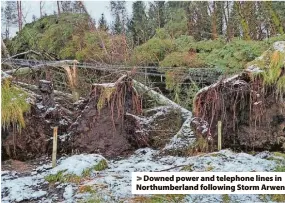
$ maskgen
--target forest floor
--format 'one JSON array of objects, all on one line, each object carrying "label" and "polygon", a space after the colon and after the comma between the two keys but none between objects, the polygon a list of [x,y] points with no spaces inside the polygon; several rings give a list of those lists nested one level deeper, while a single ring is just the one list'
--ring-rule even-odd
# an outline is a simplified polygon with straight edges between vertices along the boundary
[{"label": "forest floor", "polygon": [[266,195],[177,195],[169,195],[165,196],[161,195],[145,196],[132,195],[131,190],[131,172],[141,172],[170,171],[175,172],[182,171],[205,172],[203,171],[222,172],[264,172],[275,171],[277,167],[285,162],[285,155],[280,153],[266,152],[266,151],[254,154],[240,153],[236,153],[227,149],[216,152],[202,154],[190,157],[162,156],[160,151],[148,148],[144,148],[136,151],[129,157],[106,160],[103,156],[96,154],[79,154],[60,158],[56,167],[52,169],[51,164],[50,157],[43,157],[34,161],[24,162],[14,161],[8,160],[2,164],[1,180],[2,202],[6,203],[11,202],[92,202],[100,203],[101,202],[266,202],[271,201],[270,196]]}]

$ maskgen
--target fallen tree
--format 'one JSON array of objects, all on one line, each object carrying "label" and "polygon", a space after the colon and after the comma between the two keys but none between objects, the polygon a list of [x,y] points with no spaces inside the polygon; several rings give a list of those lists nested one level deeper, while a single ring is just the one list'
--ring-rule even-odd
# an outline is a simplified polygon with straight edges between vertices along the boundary
[{"label": "fallen tree", "polygon": [[[32,102],[30,98],[31,111],[24,114],[26,127],[20,132],[15,132],[10,128],[5,129],[3,136],[3,148],[5,148],[5,159],[10,158],[24,160],[33,158],[46,154],[51,154],[52,140],[52,126],[58,126],[58,154],[75,152],[96,153],[100,153],[107,157],[129,154],[138,148],[145,147],[150,147],[161,149],[173,140],[173,136],[181,131],[182,122],[189,121],[191,113],[158,93],[139,83],[133,80],[127,73],[118,78],[114,83],[97,83],[92,85],[90,95],[85,99],[67,106],[62,105],[63,100],[57,98],[67,98],[72,99],[70,96],[54,91],[52,85],[49,81],[41,80],[39,86],[35,86],[22,83],[17,84],[29,89],[28,95],[33,97]],[[156,101],[150,105],[147,101],[149,100]]]},{"label": "fallen tree", "polygon": [[223,147],[230,147],[235,149],[252,150],[285,150],[285,105],[284,101],[285,97],[285,42],[276,42],[271,49],[267,50],[263,55],[252,62],[248,64],[247,68],[240,74],[234,76],[220,81],[208,87],[201,89],[197,94],[194,101],[194,112],[195,118],[192,119],[191,125],[198,135],[212,141],[215,146],[217,143],[217,122],[222,121],[223,142]]}]

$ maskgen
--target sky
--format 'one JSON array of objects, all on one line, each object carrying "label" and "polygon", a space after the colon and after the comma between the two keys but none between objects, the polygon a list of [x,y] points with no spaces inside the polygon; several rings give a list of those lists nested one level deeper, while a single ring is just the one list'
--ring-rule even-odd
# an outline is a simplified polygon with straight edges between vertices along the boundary
[{"label": "sky", "polygon": [[[91,16],[98,22],[99,18],[100,18],[102,13],[104,13],[106,19],[109,25],[113,20],[109,6],[110,5],[110,1],[84,1],[85,6]],[[25,17],[25,22],[28,23],[32,22],[32,18],[34,14],[38,19],[40,15],[40,1],[22,1],[23,13]],[[43,12],[45,12],[49,15],[55,13],[53,12],[58,10],[57,9],[56,1],[44,1],[44,7]],[[126,1],[126,7],[128,15],[131,15],[132,9],[132,5],[133,1]],[[15,25],[15,27],[11,29],[11,34],[13,37],[18,29]],[[1,1],[1,6],[5,6],[5,1]],[[0,30],[3,30],[2,26]]]}]

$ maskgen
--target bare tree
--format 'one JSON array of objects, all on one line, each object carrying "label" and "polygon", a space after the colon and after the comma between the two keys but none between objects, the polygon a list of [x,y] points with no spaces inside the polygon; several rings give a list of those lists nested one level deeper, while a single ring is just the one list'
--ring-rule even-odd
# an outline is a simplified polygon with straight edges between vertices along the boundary
[{"label": "bare tree", "polygon": [[60,4],[59,3],[61,2],[57,1],[58,14],[59,16],[60,14]]},{"label": "bare tree", "polygon": [[45,3],[44,1],[40,1],[40,19],[43,15],[43,10]]},{"label": "bare tree", "polygon": [[18,23],[19,31],[22,30],[22,6],[21,1],[17,1],[17,5],[18,19]]}]

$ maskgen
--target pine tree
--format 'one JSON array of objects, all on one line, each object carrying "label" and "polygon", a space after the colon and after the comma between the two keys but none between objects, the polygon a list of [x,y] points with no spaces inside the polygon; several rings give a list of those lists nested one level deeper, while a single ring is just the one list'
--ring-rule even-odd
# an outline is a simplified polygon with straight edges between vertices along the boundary
[{"label": "pine tree", "polygon": [[128,28],[131,32],[132,38],[135,45],[139,45],[145,42],[149,39],[149,33],[148,22],[147,16],[145,10],[145,6],[144,2],[140,1],[137,1],[133,3],[132,7],[133,11],[132,18],[128,27]]},{"label": "pine tree", "polygon": [[99,22],[99,29],[101,30],[108,31],[109,27],[108,29],[106,18],[105,20],[105,17],[103,12],[101,15],[101,19],[100,17],[98,24]]},{"label": "pine tree", "polygon": [[111,12],[113,16],[115,19],[115,21],[113,25],[113,32],[121,34],[121,33],[125,35],[126,33],[127,16],[126,7],[126,2],[124,1],[111,1],[110,4]]},{"label": "pine tree", "polygon": [[5,31],[4,35],[7,40],[10,36],[10,28],[16,26],[18,22],[17,5],[15,1],[7,1],[4,9],[1,8],[2,12],[2,25],[5,25]]},{"label": "pine tree", "polygon": [[123,32],[123,30],[119,14],[117,14],[115,18],[115,21],[112,28],[112,33],[115,34],[122,34]]},{"label": "pine tree", "polygon": [[163,28],[166,23],[167,19],[166,12],[167,11],[166,8],[167,8],[165,2],[163,1],[153,1],[155,2],[150,2],[149,5],[148,15],[149,17],[149,26],[151,30],[151,35],[152,37],[155,33],[155,30],[159,28]]}]

